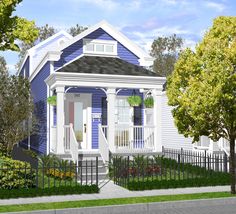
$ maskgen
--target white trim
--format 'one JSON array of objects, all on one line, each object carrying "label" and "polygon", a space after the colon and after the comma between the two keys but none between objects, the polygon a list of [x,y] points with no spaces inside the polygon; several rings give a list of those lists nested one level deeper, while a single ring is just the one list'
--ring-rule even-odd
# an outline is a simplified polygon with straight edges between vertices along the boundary
[{"label": "white trim", "polygon": [[62,52],[54,51],[49,51],[44,57],[42,60],[31,75],[30,75],[29,79],[30,83],[38,73],[48,61],[58,61],[60,58],[60,56]]},{"label": "white trim", "polygon": [[22,62],[20,66],[20,67],[16,73],[17,77],[24,66],[27,60],[27,59],[29,56],[28,49],[25,54]]},{"label": "white trim", "polygon": [[71,86],[100,87],[105,88],[103,87],[110,88],[108,87],[125,88],[140,88],[157,89],[162,92],[163,86],[164,82],[165,84],[166,78],[164,77],[137,76],[123,75],[119,75],[97,74],[74,73],[58,72],[50,75],[45,81],[50,87],[51,89],[56,87],[59,86]]}]

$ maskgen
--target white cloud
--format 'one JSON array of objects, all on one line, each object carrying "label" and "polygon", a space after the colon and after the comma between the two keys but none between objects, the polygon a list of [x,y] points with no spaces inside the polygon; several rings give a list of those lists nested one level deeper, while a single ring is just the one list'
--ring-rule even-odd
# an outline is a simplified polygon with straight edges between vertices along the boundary
[{"label": "white cloud", "polygon": [[216,11],[221,12],[225,9],[225,5],[223,4],[210,1],[206,1],[208,2],[205,2],[205,6],[209,8],[215,9]]},{"label": "white cloud", "polygon": [[70,0],[73,2],[77,4],[82,3],[80,2],[88,3],[92,5],[94,5],[105,10],[112,10],[116,9],[119,5],[119,3],[117,1],[113,0],[80,0],[78,3],[78,0]]}]

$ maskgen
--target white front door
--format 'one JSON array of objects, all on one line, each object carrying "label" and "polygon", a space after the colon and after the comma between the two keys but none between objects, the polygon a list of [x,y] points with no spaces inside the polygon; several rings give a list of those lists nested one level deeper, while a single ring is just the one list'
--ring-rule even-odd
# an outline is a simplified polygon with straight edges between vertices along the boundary
[{"label": "white front door", "polygon": [[66,99],[65,103],[66,109],[65,107],[66,115],[65,121],[67,125],[68,124],[72,123],[74,129],[75,135],[81,149],[91,149],[91,98],[91,94],[79,93],[68,93],[70,94],[66,94]]}]

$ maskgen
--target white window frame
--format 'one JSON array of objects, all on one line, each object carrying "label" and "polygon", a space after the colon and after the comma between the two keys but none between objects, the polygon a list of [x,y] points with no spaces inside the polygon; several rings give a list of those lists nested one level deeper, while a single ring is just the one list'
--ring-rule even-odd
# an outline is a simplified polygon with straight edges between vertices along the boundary
[{"label": "white window frame", "polygon": [[[106,40],[90,39],[83,39],[83,53],[88,54],[93,54],[104,55],[108,55],[117,56],[117,41],[111,40]],[[94,49],[95,50],[91,51],[86,50],[86,44],[88,43],[92,44],[94,45]],[[96,45],[102,45],[100,44],[104,45],[104,50],[105,51],[96,51]],[[113,47],[113,52],[106,52],[106,46],[105,48],[106,44],[107,46],[112,45]]]}]

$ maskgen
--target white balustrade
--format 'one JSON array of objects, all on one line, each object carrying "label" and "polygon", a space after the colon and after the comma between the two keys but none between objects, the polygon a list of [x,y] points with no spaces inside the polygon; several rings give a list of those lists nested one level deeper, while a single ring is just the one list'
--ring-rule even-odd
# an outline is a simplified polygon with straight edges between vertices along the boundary
[{"label": "white balustrade", "polygon": [[137,150],[140,151],[152,151],[154,148],[154,126],[133,126],[117,125],[115,128],[115,147],[117,151],[120,150],[124,150],[129,151],[127,150],[133,151]]},{"label": "white balustrade", "polygon": [[73,127],[73,124],[69,124],[71,125],[65,125],[64,128],[64,133],[65,131],[64,135],[65,137],[64,144],[64,148],[65,152],[69,152],[71,155],[74,162],[77,163],[78,159],[78,142],[77,142]]},{"label": "white balustrade", "polygon": [[103,160],[104,163],[107,163],[109,160],[109,147],[106,136],[107,130],[107,126],[101,126],[100,123],[98,127],[99,137],[99,151]]}]

